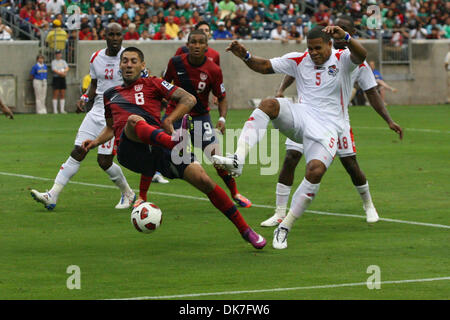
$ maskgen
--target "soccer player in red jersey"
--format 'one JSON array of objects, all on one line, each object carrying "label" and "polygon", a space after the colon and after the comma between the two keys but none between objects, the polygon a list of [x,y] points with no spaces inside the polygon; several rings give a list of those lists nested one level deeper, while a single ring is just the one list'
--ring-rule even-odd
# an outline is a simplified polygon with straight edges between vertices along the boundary
[{"label": "soccer player in red jersey", "polygon": [[[164,77],[167,82],[172,82],[197,97],[197,103],[190,113],[194,122],[194,130],[191,135],[195,147],[202,148],[206,156],[211,160],[212,155],[220,154],[219,146],[212,126],[209,111],[208,99],[211,91],[218,99],[219,103],[218,105],[220,118],[215,127],[223,134],[225,131],[225,119],[228,109],[227,104],[225,88],[222,81],[223,79],[222,72],[219,66],[206,58],[205,53],[208,47],[208,39],[206,34],[200,30],[195,30],[190,33],[187,44],[189,53],[173,57],[169,62]],[[229,189],[232,197],[236,203],[242,207],[249,208],[252,202],[239,193],[235,180],[228,171],[216,168],[218,174],[223,180]],[[151,179],[151,177],[141,177],[139,198],[134,205],[137,206],[145,200]],[[174,111],[175,107],[174,103],[169,103],[166,110],[166,115],[170,115]],[[173,123],[175,128],[179,128],[181,121]]]},{"label": "soccer player in red jersey", "polygon": [[[157,170],[169,179],[178,178],[185,180],[207,195],[213,205],[232,221],[244,239],[258,249],[262,249],[266,243],[265,239],[250,228],[236,207],[223,189],[218,186],[207,174],[200,164],[196,162],[193,153],[183,151],[182,161],[178,161],[176,150],[179,150],[177,142],[173,140],[170,134],[174,133],[174,122],[183,117],[181,129],[187,130],[186,120],[189,116],[185,115],[196,105],[196,98],[183,89],[164,80],[156,77],[141,78],[141,73],[145,68],[144,54],[136,47],[128,47],[121,53],[120,67],[125,84],[108,89],[104,94],[106,126],[96,139],[84,141],[82,145],[86,151],[98,146],[116,136],[117,158],[120,164],[132,171],[145,175],[150,176]],[[160,116],[160,111],[162,99],[177,103],[172,112],[161,123]]]},{"label": "soccer player in red jersey", "polygon": [[[205,56],[210,60],[217,64],[219,67],[220,65],[220,56],[219,52],[218,52],[212,48],[208,47],[205,52]],[[196,24],[194,29],[203,31],[208,37],[209,40],[211,37],[211,32],[210,27],[208,23],[204,21],[202,21],[197,24]],[[177,49],[175,56],[185,54],[185,53],[189,53],[189,50],[187,46],[182,46]]]}]

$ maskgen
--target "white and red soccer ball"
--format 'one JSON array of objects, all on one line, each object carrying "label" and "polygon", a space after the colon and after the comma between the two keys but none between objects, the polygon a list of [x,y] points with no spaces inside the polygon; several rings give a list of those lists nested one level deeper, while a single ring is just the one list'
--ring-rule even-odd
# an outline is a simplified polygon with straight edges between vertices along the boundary
[{"label": "white and red soccer ball", "polygon": [[132,210],[131,217],[131,221],[135,228],[140,232],[146,233],[150,233],[154,231],[161,225],[162,221],[162,212],[159,207],[154,204],[150,202],[144,202],[137,207]]}]

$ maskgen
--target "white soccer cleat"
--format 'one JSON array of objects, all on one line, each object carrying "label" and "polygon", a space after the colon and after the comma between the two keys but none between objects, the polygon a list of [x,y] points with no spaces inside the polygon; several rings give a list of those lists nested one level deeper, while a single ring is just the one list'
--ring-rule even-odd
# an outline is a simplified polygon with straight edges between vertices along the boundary
[{"label": "white soccer cleat", "polygon": [[226,157],[215,155],[212,156],[212,160],[214,165],[219,168],[227,171],[234,177],[238,177],[242,174],[243,164],[239,162],[238,158],[236,154],[228,154]]},{"label": "white soccer cleat", "polygon": [[366,207],[364,204],[363,207],[366,213],[366,219],[367,223],[375,223],[380,220],[377,212],[374,206],[373,205],[371,206]]},{"label": "white soccer cleat", "polygon": [[158,183],[165,184],[169,183],[169,180],[165,179],[162,175],[163,174],[158,173],[154,175],[152,179],[152,182]]},{"label": "white soccer cleat", "polygon": [[32,189],[34,190],[31,190],[31,195],[35,201],[44,204],[45,208],[49,210],[53,210],[56,206],[56,201],[51,197],[50,193],[46,192],[45,193],[41,193],[36,190]]},{"label": "white soccer cleat", "polygon": [[132,193],[127,195],[122,193],[121,198],[119,202],[115,207],[117,209],[125,209],[130,208],[136,199],[136,196],[134,192]]},{"label": "white soccer cleat", "polygon": [[280,226],[279,226],[274,230],[273,247],[273,248],[278,249],[286,249],[287,247],[287,238],[289,231],[288,229]]},{"label": "white soccer cleat", "polygon": [[260,226],[265,227],[272,227],[277,226],[283,221],[284,217],[281,217],[276,214],[273,215],[273,216],[266,220],[262,222],[261,222]]}]

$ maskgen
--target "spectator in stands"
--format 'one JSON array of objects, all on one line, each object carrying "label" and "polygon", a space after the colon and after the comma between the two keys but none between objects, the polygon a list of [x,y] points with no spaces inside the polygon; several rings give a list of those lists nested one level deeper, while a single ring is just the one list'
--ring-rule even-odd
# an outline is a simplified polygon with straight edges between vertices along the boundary
[{"label": "spectator in stands", "polygon": [[246,20],[245,16],[241,16],[239,20],[239,24],[235,27],[234,32],[238,40],[239,39],[250,39],[251,31],[251,29]]},{"label": "spectator in stands", "polygon": [[135,16],[140,18],[140,21],[145,21],[148,17],[149,19],[149,16],[146,10],[145,6],[143,6],[139,8],[136,14],[137,15]]},{"label": "spectator in stands", "polygon": [[174,17],[171,15],[170,14],[167,18],[167,22],[165,24],[166,33],[170,38],[175,39],[177,38],[177,35],[180,30],[178,25],[174,22]]},{"label": "spectator in stands", "polygon": [[440,25],[435,17],[434,17],[430,19],[430,22],[426,27],[428,35],[432,34],[433,27],[434,29],[435,27],[438,31],[439,37],[437,38],[433,37],[432,39],[440,39],[441,36],[444,35],[444,31],[442,30],[442,26]]},{"label": "spectator in stands", "polygon": [[118,23],[121,25],[123,29],[126,29],[131,22],[131,20],[126,12],[122,14],[118,20]]},{"label": "spectator in stands", "polygon": [[247,12],[247,16],[246,16],[249,21],[253,21],[256,17],[256,15],[258,15],[262,18],[265,17],[264,3],[258,3],[258,1],[256,0],[254,0],[252,8]]},{"label": "spectator in stands", "polygon": [[188,23],[185,17],[186,16],[180,16],[180,20],[179,27],[180,31],[183,31],[184,35],[187,36],[188,36],[192,28],[192,25]]},{"label": "spectator in stands", "polygon": [[314,14],[314,16],[316,20],[317,25],[327,26],[330,22],[330,15],[329,8],[323,3],[321,3],[320,2],[318,11]]},{"label": "spectator in stands", "polygon": [[286,30],[284,30],[283,25],[280,23],[278,23],[276,27],[272,31],[271,29],[270,38],[272,40],[279,40],[284,44],[288,42],[288,35]]},{"label": "spectator in stands", "polygon": [[427,39],[441,39],[441,31],[437,26],[433,26],[431,29],[431,34],[430,32],[427,36]]},{"label": "spectator in stands", "polygon": [[189,19],[189,24],[193,26],[194,26],[199,23],[202,19],[200,16],[198,11],[194,11],[192,15]]},{"label": "spectator in stands", "polygon": [[443,28],[443,30],[445,33],[445,37],[446,39],[450,39],[450,17],[447,17],[445,25]]},{"label": "spectator in stands", "polygon": [[100,16],[97,16],[94,20],[94,21],[93,29],[97,29],[96,30],[98,34],[103,28],[104,30],[104,27],[102,19]]},{"label": "spectator in stands", "polygon": [[153,38],[153,40],[169,40],[173,39],[166,33],[166,28],[164,24],[161,24],[161,25],[158,32],[156,32]]},{"label": "spectator in stands", "polygon": [[79,40],[93,40],[93,36],[89,24],[85,23],[82,23],[80,28],[79,35]]},{"label": "spectator in stands", "polygon": [[256,14],[254,18],[250,23],[251,30],[255,32],[259,32],[263,31],[263,22],[261,16],[258,14]]},{"label": "spectator in stands", "polygon": [[159,30],[161,25],[162,24],[158,22],[158,17],[159,16],[155,15],[153,16],[152,16],[150,25],[149,26],[149,33],[152,38]]},{"label": "spectator in stands", "polygon": [[419,21],[414,29],[410,29],[409,36],[412,39],[426,39],[428,34],[426,29],[424,27],[423,23],[420,22]]},{"label": "spectator in stands", "polygon": [[115,13],[115,0],[107,0],[103,3],[104,13],[106,15],[114,15]]},{"label": "spectator in stands", "polygon": [[294,24],[292,25],[291,25],[287,36],[288,40],[292,40],[299,44],[301,43],[303,38],[302,36],[297,30],[296,26]]},{"label": "spectator in stands", "polygon": [[33,5],[32,1],[27,1],[24,6],[20,9],[19,14],[20,18],[29,22],[32,22],[30,21],[33,16]]},{"label": "spectator in stands", "polygon": [[275,7],[273,3],[270,3],[268,8],[265,13],[264,18],[265,16],[265,21],[272,23],[279,24],[281,24],[281,22],[280,18],[278,14],[275,10]]},{"label": "spectator in stands", "polygon": [[124,3],[122,8],[116,12],[116,16],[119,18],[120,18],[124,15],[122,14],[127,14],[127,17],[131,20],[133,20],[135,16],[136,13],[134,8],[130,7],[130,1],[129,3],[128,1]]},{"label": "spectator in stands", "polygon": [[234,14],[236,10],[236,6],[234,2],[230,0],[222,0],[223,1],[220,1],[218,6],[219,8],[220,14],[220,18],[222,21],[225,17],[229,16],[232,20],[234,18]]},{"label": "spectator in stands", "polygon": [[287,5],[286,9],[286,13],[291,16],[295,16],[299,14],[301,9],[298,0],[290,0]]},{"label": "spectator in stands", "polygon": [[304,31],[303,19],[301,17],[297,17],[294,24],[298,33],[299,33],[303,40],[305,34]]},{"label": "spectator in stands", "polygon": [[36,113],[39,114],[47,114],[46,104],[47,86],[47,82],[48,72],[46,64],[44,62],[44,56],[41,54],[39,54],[36,59],[36,64],[32,68],[30,72],[30,77],[32,81],[35,95]]},{"label": "spectator in stands", "polygon": [[82,15],[83,14],[90,14],[90,7],[91,5],[90,0],[81,0],[79,4],[80,10]]},{"label": "spectator in stands", "polygon": [[92,0],[91,3],[90,14],[93,15],[97,15],[104,16],[105,14],[104,4],[99,0]]},{"label": "spectator in stands", "polygon": [[233,38],[233,37],[232,33],[225,28],[225,22],[221,21],[219,21],[217,25],[218,25],[218,29],[213,32],[213,39],[216,40],[229,40]]},{"label": "spectator in stands", "polygon": [[176,41],[177,40],[182,41],[187,41],[188,37],[188,34],[186,34],[182,31],[184,30],[180,30],[177,35]]},{"label": "spectator in stands", "polygon": [[53,27],[51,31],[47,34],[46,41],[48,47],[54,50],[64,50],[66,46],[66,42],[68,38],[68,35],[66,31],[61,28],[61,21],[57,19],[55,19],[52,24]]},{"label": "spectator in stands", "polygon": [[206,8],[206,12],[210,13],[210,14],[214,15],[218,14],[220,10],[219,9],[219,5],[217,1],[218,0],[210,0]]},{"label": "spectator in stands", "polygon": [[4,113],[7,118],[12,119],[14,118],[13,112],[11,111],[9,107],[4,104],[1,98],[0,99],[0,110]]},{"label": "spectator in stands", "polygon": [[66,80],[66,76],[69,70],[69,67],[67,63],[62,57],[62,53],[59,49],[55,53],[55,59],[52,61],[51,66],[53,73],[53,97],[52,101],[54,114],[58,114],[58,97],[60,104],[60,109],[61,113],[66,114],[65,107],[65,100]]},{"label": "spectator in stands", "polygon": [[0,40],[13,40],[12,35],[13,34],[11,28],[3,23],[1,17],[0,19]]},{"label": "spectator in stands", "polygon": [[416,15],[418,14],[420,7],[420,5],[418,1],[416,0],[411,0],[407,2],[406,3],[406,11],[411,12],[412,12]]},{"label": "spectator in stands", "polygon": [[65,9],[65,4],[64,0],[48,0],[46,5],[47,11],[50,15],[54,15],[62,13],[65,13],[66,7]]},{"label": "spectator in stands", "polygon": [[151,20],[150,16],[149,18],[148,16],[144,21],[138,28],[138,30],[137,30],[140,35],[142,35],[142,32],[145,30],[149,31]]},{"label": "spectator in stands", "polygon": [[150,41],[152,40],[149,33],[148,29],[144,29],[141,34],[139,38],[139,41]]},{"label": "spectator in stands", "polygon": [[136,26],[134,23],[130,23],[128,26],[128,30],[125,34],[123,38],[125,40],[139,40],[140,37],[138,32],[136,30]]}]

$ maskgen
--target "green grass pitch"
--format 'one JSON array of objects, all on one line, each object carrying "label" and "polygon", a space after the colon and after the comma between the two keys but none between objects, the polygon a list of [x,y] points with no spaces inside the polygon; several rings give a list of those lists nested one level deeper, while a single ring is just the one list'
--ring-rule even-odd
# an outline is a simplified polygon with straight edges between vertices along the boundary
[{"label": "green grass pitch", "polygon": [[[260,228],[259,223],[273,214],[277,175],[262,176],[259,165],[247,165],[242,176],[237,181],[240,192],[252,200],[255,206],[240,210],[251,226],[268,240],[267,246],[259,252],[244,241],[231,223],[207,201],[205,196],[183,181],[177,180],[165,185],[152,184],[150,199],[163,209],[163,225],[153,234],[147,235],[136,232],[130,221],[130,210],[114,210],[120,194],[96,163],[96,151],[89,154],[71,183],[66,186],[54,211],[50,212],[31,198],[29,188],[44,190],[51,187],[59,167],[68,157],[83,115],[19,115],[12,121],[2,117],[0,121],[0,299],[109,299],[138,297],[178,299],[450,299],[449,198],[450,110],[449,106],[397,106],[389,108],[392,116],[406,131],[402,142],[370,107],[350,107],[360,166],[367,175],[373,199],[382,220],[373,225],[366,224],[361,201],[339,161],[333,163],[322,182],[319,194],[307,212],[298,220],[289,236],[289,249],[278,251],[271,246],[273,228]],[[230,110],[226,128],[241,128],[251,110]],[[69,290],[66,285],[68,278],[67,267],[77,265],[81,271],[81,289]],[[370,290],[365,284],[370,275],[366,269],[372,265],[379,266],[381,288]],[[124,172],[132,188],[138,189],[139,176],[124,168]],[[303,159],[296,172],[293,192],[303,177],[304,163]],[[226,188],[211,165],[205,165],[206,170],[222,187]],[[280,165],[284,156],[284,137],[280,133],[278,158]],[[212,111],[212,119],[217,119],[217,112]]]}]

